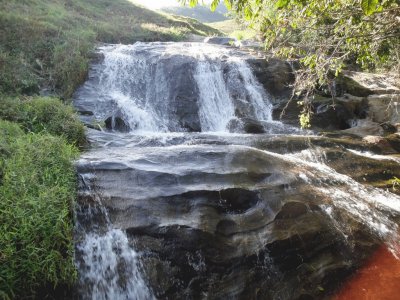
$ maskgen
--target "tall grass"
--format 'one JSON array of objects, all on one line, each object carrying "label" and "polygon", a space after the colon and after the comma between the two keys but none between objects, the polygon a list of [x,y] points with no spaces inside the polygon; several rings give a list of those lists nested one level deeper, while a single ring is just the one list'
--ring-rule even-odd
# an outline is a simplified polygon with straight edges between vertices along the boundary
[{"label": "tall grass", "polygon": [[73,261],[72,225],[71,218],[73,201],[76,181],[74,168],[71,162],[77,155],[77,150],[72,146],[68,145],[63,138],[51,136],[47,134],[25,134],[13,124],[5,121],[0,121],[0,131],[6,136],[14,138],[1,138],[1,149],[7,152],[1,159],[0,210],[0,298],[27,298],[34,297],[44,288],[52,287],[45,292],[49,294],[58,286],[71,286],[75,280],[76,272]]},{"label": "tall grass", "polygon": [[64,100],[70,99],[74,91],[86,78],[90,54],[97,42],[116,43],[132,43],[136,41],[181,40],[189,33],[205,35],[219,32],[192,19],[159,14],[137,6],[126,0],[0,0],[0,299],[21,299],[68,298],[68,293],[76,278],[76,271],[73,263],[72,210],[76,192],[76,178],[72,161],[78,154],[76,146],[82,146],[85,142],[84,127],[77,119],[72,108],[56,98],[38,97],[39,91],[44,90]]},{"label": "tall grass", "polygon": [[64,137],[68,143],[78,146],[83,146],[85,143],[85,133],[83,124],[78,119],[71,105],[63,104],[58,98],[40,97],[9,97],[0,95],[0,119],[16,122],[20,124],[21,128],[27,132],[36,133],[47,133]]},{"label": "tall grass", "polygon": [[76,272],[73,261],[72,210],[76,192],[76,178],[73,162],[79,152],[74,145],[81,145],[85,142],[84,128],[75,115],[72,107],[64,104],[58,99],[38,97],[7,97],[0,94],[0,299],[40,298],[59,293],[58,287],[68,292],[76,277]]}]

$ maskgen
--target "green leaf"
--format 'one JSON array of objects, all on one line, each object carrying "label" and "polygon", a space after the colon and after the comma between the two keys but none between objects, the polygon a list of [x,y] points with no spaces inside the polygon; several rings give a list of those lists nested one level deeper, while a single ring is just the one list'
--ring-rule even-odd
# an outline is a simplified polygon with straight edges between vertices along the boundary
[{"label": "green leaf", "polygon": [[194,7],[198,4],[198,0],[190,0],[189,5],[190,7]]},{"label": "green leaf", "polygon": [[290,0],[278,0],[275,4],[275,8],[280,9],[285,7],[289,4]]},{"label": "green leaf", "polygon": [[220,1],[218,0],[213,0],[211,4],[211,10],[214,11],[215,11],[218,6]]},{"label": "green leaf", "polygon": [[376,12],[377,7],[378,3],[378,0],[361,0],[361,7],[364,13],[364,14],[368,16],[374,14],[372,13]]},{"label": "green leaf", "polygon": [[232,4],[230,0],[224,0],[224,3],[225,5],[228,10],[232,10]]}]

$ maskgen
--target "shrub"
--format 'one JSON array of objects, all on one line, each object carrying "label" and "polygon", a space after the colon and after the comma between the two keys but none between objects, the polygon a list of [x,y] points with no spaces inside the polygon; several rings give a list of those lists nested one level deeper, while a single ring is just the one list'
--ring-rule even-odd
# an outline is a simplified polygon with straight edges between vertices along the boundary
[{"label": "shrub", "polygon": [[13,149],[13,143],[15,139],[23,135],[23,131],[17,124],[6,121],[0,120],[0,186],[1,184],[4,172],[3,170],[6,158],[12,155]]},{"label": "shrub", "polygon": [[95,37],[95,33],[89,30],[87,31],[80,30],[82,31],[70,32],[65,35],[65,41],[55,46],[53,52],[52,62],[53,66],[52,71],[52,76],[56,90],[61,91],[63,98],[70,98],[75,90],[85,79],[87,75],[89,60],[88,56],[93,47]]},{"label": "shrub", "polygon": [[28,95],[32,94],[37,93],[39,89],[38,78],[33,71],[32,68],[21,55],[19,57],[0,50],[0,92],[21,93],[28,94]]},{"label": "shrub", "polygon": [[64,136],[69,143],[79,146],[85,144],[85,133],[83,124],[78,120],[74,111],[71,106],[63,104],[59,99],[46,97],[25,98],[24,101],[18,98],[4,97],[0,97],[0,118],[19,123],[26,131],[35,133],[46,132],[51,134]]},{"label": "shrub", "polygon": [[72,107],[64,104],[59,100],[55,98],[47,98],[43,97],[41,98],[35,98],[30,101],[22,102],[23,110],[27,114],[24,123],[27,129],[33,132],[40,132],[44,131],[56,135],[63,135],[69,143],[81,145],[85,142],[85,133],[83,125],[77,118]]},{"label": "shrub", "polygon": [[[11,155],[4,160],[3,177],[0,194],[0,297],[7,298],[23,298],[27,296],[32,297],[43,287],[64,285],[68,286],[72,285],[76,277],[76,272],[73,261],[72,225],[72,204],[75,198],[76,182],[75,171],[71,161],[76,157],[77,151],[73,146],[67,145],[63,138],[55,137],[45,134],[22,134],[16,127],[6,122],[0,122],[1,130],[10,135],[16,132],[19,136],[13,142]],[[7,137],[3,140],[10,141]]]}]

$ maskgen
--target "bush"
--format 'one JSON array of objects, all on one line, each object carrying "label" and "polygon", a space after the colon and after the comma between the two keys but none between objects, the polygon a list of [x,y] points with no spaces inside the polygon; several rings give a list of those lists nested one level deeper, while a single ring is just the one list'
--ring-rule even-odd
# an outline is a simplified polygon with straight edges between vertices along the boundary
[{"label": "bush", "polygon": [[4,172],[3,170],[6,158],[12,155],[13,149],[13,143],[16,139],[24,134],[21,128],[16,124],[6,121],[0,120],[0,186],[1,184]]},{"label": "bush", "polygon": [[73,260],[73,248],[72,235],[73,231],[72,212],[72,204],[76,195],[76,176],[72,161],[77,155],[77,151],[73,146],[67,145],[63,138],[55,137],[45,134],[22,134],[15,125],[5,122],[0,122],[1,133],[6,132],[7,136],[2,138],[2,143],[6,144],[10,142],[10,137],[16,133],[17,138],[11,143],[12,153],[4,159],[3,178],[0,190],[0,298],[21,298],[35,296],[41,288],[52,286],[71,286],[76,278],[76,272]]},{"label": "bush", "polygon": [[91,30],[86,31],[82,31],[70,32],[65,34],[65,42],[59,44],[54,47],[52,61],[53,66],[52,71],[52,76],[56,90],[61,91],[63,98],[70,98],[77,87],[86,79],[89,61],[88,53],[92,50],[95,38],[95,33]]},{"label": "bush", "polygon": [[46,132],[51,134],[64,136],[69,143],[79,146],[85,144],[85,133],[83,124],[78,120],[72,107],[64,104],[60,100],[56,98],[43,97],[27,98],[24,101],[18,98],[4,97],[0,97],[0,118],[19,123],[28,132],[40,133],[41,132]]}]

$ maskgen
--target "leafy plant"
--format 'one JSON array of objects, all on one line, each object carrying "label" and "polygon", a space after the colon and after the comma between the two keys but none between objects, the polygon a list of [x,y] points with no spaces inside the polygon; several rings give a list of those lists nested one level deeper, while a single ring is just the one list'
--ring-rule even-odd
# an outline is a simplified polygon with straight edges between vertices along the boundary
[{"label": "leafy plant", "polygon": [[391,181],[393,190],[398,190],[396,189],[400,187],[400,178],[394,177]]}]

